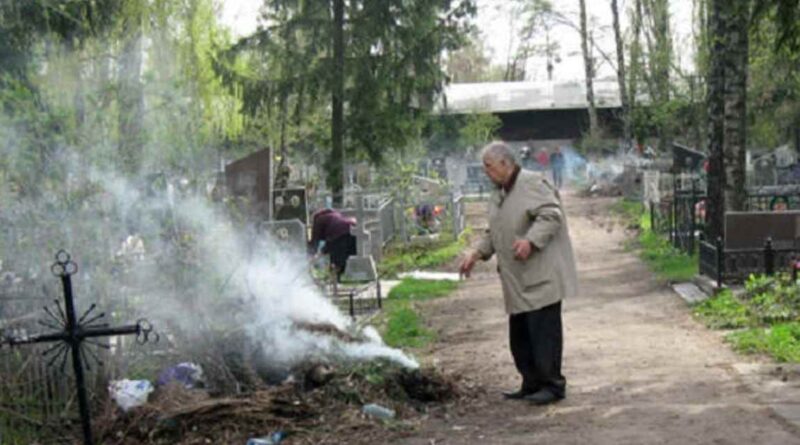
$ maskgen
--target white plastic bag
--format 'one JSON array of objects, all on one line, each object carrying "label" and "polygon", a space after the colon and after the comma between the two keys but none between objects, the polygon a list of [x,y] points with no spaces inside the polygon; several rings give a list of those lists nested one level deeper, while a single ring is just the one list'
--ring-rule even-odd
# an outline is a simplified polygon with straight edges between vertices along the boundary
[{"label": "white plastic bag", "polygon": [[111,396],[122,410],[127,412],[129,409],[140,406],[146,403],[148,396],[154,389],[152,384],[146,380],[132,380],[124,379],[120,380],[111,381],[109,385],[109,391]]}]

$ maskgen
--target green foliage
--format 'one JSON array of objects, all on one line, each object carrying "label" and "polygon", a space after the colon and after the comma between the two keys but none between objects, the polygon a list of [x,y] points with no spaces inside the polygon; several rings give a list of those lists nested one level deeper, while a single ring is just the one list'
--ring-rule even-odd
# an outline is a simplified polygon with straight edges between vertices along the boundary
[{"label": "green foliage", "polygon": [[387,345],[395,347],[410,347],[415,348],[424,346],[433,340],[435,337],[433,332],[423,326],[423,322],[421,318],[410,303],[401,303],[392,308],[391,312],[389,312],[386,329],[383,338]]},{"label": "green foliage", "polygon": [[461,253],[466,246],[466,240],[469,232],[465,231],[458,241],[444,240],[425,245],[414,245],[406,246],[392,245],[385,253],[384,257],[378,266],[380,275],[386,277],[396,276],[398,273],[415,269],[425,269],[434,268],[451,262]]},{"label": "green foliage", "polygon": [[424,326],[423,320],[417,312],[414,302],[432,299],[448,295],[457,288],[458,283],[447,280],[427,280],[405,279],[392,289],[384,305],[384,315],[386,322],[383,338],[388,345],[396,347],[422,347],[435,339],[435,334]]},{"label": "green foliage", "polygon": [[[346,129],[344,137],[345,155],[348,160],[368,160],[375,164],[381,163],[389,152],[402,151],[418,140],[433,104],[434,95],[440,91],[445,78],[440,62],[441,52],[455,50],[463,44],[467,28],[466,19],[476,12],[473,0],[446,2],[428,0],[411,2],[392,0],[385,2],[356,1],[346,2],[344,92]],[[245,111],[252,120],[267,118],[271,123],[274,146],[287,150],[287,145],[314,146],[318,166],[324,158],[329,168],[333,168],[330,147],[330,100],[333,86],[334,59],[331,55],[332,27],[331,2],[289,2],[282,0],[264,1],[264,20],[268,26],[241,40],[222,56],[215,67],[230,87],[243,92]],[[334,187],[342,178],[329,169],[328,184]],[[247,60],[245,69],[236,68],[236,62]]]},{"label": "green foliage", "polygon": [[431,299],[447,295],[458,287],[458,283],[451,280],[424,280],[409,278],[404,278],[401,283],[390,290],[388,298],[392,300],[424,300]]},{"label": "green foliage", "polygon": [[800,322],[790,322],[763,328],[755,328],[739,332],[729,333],[725,339],[730,342],[737,351],[751,354],[758,353],[762,354],[766,353],[779,362],[789,362],[796,363],[800,362]]},{"label": "green foliage", "polygon": [[645,260],[653,271],[663,280],[673,282],[689,280],[697,274],[697,259],[696,255],[689,256],[677,250],[662,235],[651,230],[649,217],[641,203],[624,200],[620,200],[611,206],[611,211],[622,217],[625,226],[638,226],[639,232],[637,240],[641,258]]},{"label": "green foliage", "polygon": [[644,260],[648,263],[651,268],[660,278],[669,282],[687,281],[692,279],[697,273],[697,259],[696,255],[689,256],[680,252],[670,245],[669,241],[659,234],[648,230],[641,232],[638,241],[642,250],[640,254]]},{"label": "green foliage", "polygon": [[[641,217],[645,215],[643,203],[625,199],[621,199],[614,202],[611,206],[610,210],[621,217],[622,217],[624,226],[630,226],[639,224]],[[649,221],[647,223],[649,226]]]},{"label": "green foliage", "polygon": [[466,116],[464,125],[459,130],[460,141],[462,146],[471,146],[476,147],[491,141],[496,136],[496,132],[500,129],[502,123],[498,117],[493,114],[487,113],[471,113]]},{"label": "green foliage", "polygon": [[800,288],[786,273],[775,277],[759,276],[750,276],[745,284],[745,292],[737,297],[727,290],[697,305],[693,311],[707,326],[717,329],[747,329],[729,334],[725,337],[739,352],[768,354],[779,361],[800,362]]},{"label": "green foliage", "polygon": [[791,140],[794,136],[793,131],[800,119],[800,109],[797,99],[800,94],[800,76],[795,69],[800,60],[800,52],[786,47],[775,48],[775,43],[780,33],[771,13],[766,16],[769,20],[760,20],[751,27],[748,75],[748,108],[749,134],[753,146],[758,147],[772,148]]},{"label": "green foliage", "polygon": [[752,325],[752,315],[749,309],[730,292],[730,290],[726,290],[702,302],[694,307],[694,314],[698,317],[709,327],[715,329],[733,329],[747,327]]}]

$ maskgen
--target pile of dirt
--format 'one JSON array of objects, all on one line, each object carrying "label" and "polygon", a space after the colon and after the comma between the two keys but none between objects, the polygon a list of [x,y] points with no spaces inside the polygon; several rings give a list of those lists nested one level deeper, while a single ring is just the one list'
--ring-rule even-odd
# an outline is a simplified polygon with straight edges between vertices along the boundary
[{"label": "pile of dirt", "polygon": [[[187,445],[215,443],[245,443],[248,438],[265,436],[280,430],[287,435],[286,444],[360,443],[382,443],[390,433],[402,434],[404,424],[408,430],[415,419],[435,408],[447,409],[450,403],[475,398],[466,385],[462,385],[460,376],[442,374],[435,369],[407,370],[387,362],[375,362],[352,367],[333,370],[327,364],[325,378],[309,386],[307,377],[233,397],[212,397],[204,390],[186,389],[179,385],[167,385],[151,395],[149,403],[124,413],[110,405],[95,422],[100,443],[117,445],[148,444],[164,444]],[[395,410],[396,417],[389,432],[383,421],[371,418],[362,413],[362,406],[373,403]]]}]

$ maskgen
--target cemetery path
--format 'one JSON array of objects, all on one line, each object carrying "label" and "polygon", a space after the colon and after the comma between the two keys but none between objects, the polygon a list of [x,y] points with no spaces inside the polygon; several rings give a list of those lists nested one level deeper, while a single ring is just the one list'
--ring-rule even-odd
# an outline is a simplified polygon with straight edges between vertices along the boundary
[{"label": "cemetery path", "polygon": [[800,444],[800,433],[774,413],[739,377],[733,366],[750,359],[736,356],[715,332],[709,331],[692,319],[689,308],[672,290],[657,281],[635,254],[624,249],[625,230],[609,213],[610,198],[581,198],[569,193],[564,198],[578,263],[581,294],[565,302],[564,320],[565,334],[564,372],[568,381],[567,399],[549,407],[534,407],[523,402],[502,400],[501,391],[516,388],[519,383],[509,351],[507,335],[507,316],[503,313],[500,286],[492,263],[483,267],[452,297],[425,303],[426,318],[439,335],[426,360],[447,371],[458,372],[484,389],[471,406],[456,406],[445,414],[434,414],[423,420],[415,431],[392,442],[406,444],[458,444],[481,443],[526,444],[736,444],[741,443]]}]

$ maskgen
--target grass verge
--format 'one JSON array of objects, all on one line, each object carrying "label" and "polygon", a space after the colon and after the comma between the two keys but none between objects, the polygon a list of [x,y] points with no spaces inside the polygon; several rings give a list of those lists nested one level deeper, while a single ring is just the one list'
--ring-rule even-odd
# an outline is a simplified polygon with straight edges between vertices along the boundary
[{"label": "grass verge", "polygon": [[649,216],[644,207],[640,202],[626,200],[622,199],[614,203],[611,207],[611,211],[622,218],[625,227],[637,227],[639,232],[636,242],[630,245],[639,249],[639,255],[657,275],[660,279],[670,282],[689,281],[698,273],[698,259],[696,255],[687,255],[672,247],[668,239],[662,234],[652,231]]},{"label": "grass verge", "polygon": [[399,273],[415,269],[432,269],[447,264],[457,257],[466,247],[471,231],[468,227],[457,240],[449,239],[440,239],[424,245],[399,245],[391,246],[385,253],[378,267],[379,274],[383,277],[395,277]]},{"label": "grass verge", "polygon": [[383,338],[387,345],[397,347],[420,348],[435,340],[435,333],[426,327],[415,302],[423,301],[448,295],[457,288],[458,282],[446,280],[422,280],[406,278],[389,292],[388,298],[384,302],[384,311],[382,316]]},{"label": "grass verge", "polygon": [[745,284],[745,292],[736,295],[726,290],[694,307],[694,314],[710,328],[719,329],[737,329],[727,334],[725,338],[737,352],[752,354],[765,354],[780,362],[800,362],[800,288],[786,273],[775,277],[751,276]]}]

